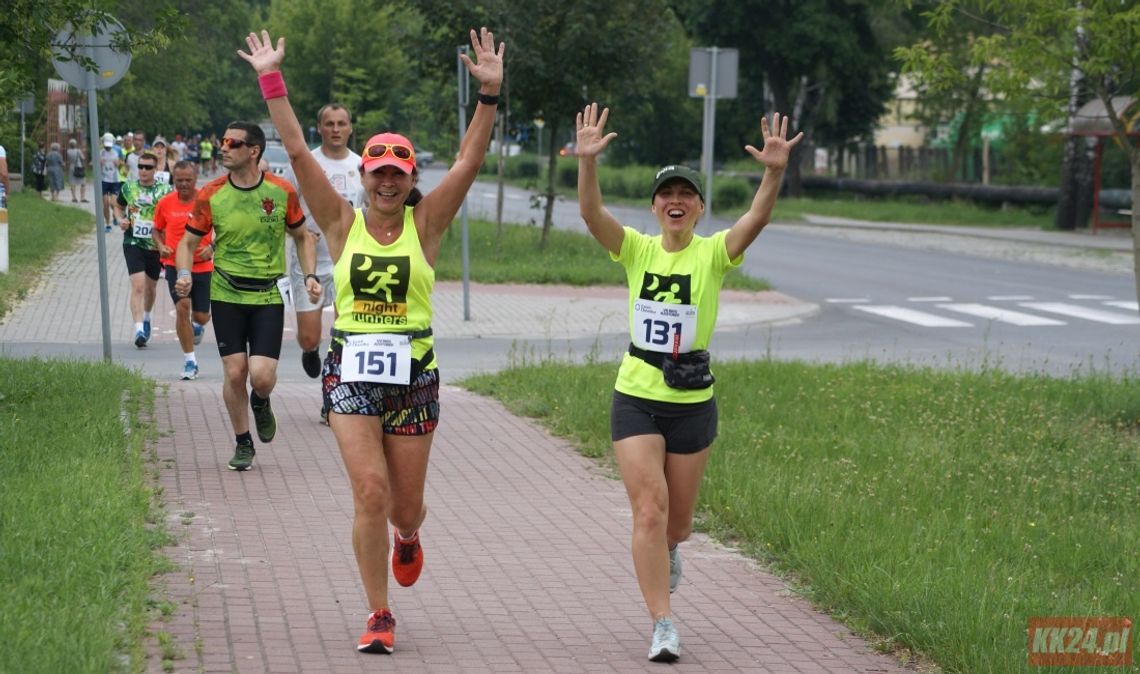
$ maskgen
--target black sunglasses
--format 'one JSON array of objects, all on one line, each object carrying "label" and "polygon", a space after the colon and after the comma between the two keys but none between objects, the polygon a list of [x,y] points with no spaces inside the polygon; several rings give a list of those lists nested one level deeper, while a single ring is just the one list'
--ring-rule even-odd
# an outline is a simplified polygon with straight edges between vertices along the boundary
[{"label": "black sunglasses", "polygon": [[139,164],[137,169],[144,170],[153,170],[156,168],[155,165],[147,165]]},{"label": "black sunglasses", "polygon": [[236,149],[250,145],[247,141],[231,138],[223,138],[220,143],[223,148]]}]

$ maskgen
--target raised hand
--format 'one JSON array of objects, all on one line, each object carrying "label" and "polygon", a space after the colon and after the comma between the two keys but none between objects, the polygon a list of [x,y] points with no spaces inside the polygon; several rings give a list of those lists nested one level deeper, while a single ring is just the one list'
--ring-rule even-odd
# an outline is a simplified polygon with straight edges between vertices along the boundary
[{"label": "raised hand", "polygon": [[505,43],[500,42],[496,51],[493,34],[487,28],[483,27],[478,34],[473,28],[470,32],[470,37],[472,48],[475,59],[471,59],[465,54],[459,55],[471,75],[475,77],[480,83],[494,89],[496,93],[503,80],[503,57],[505,50]]},{"label": "raised hand", "polygon": [[249,49],[248,53],[239,49],[237,54],[252,66],[258,74],[266,73],[280,70],[280,66],[285,54],[285,37],[278,38],[276,47],[274,47],[267,30],[262,30],[260,36],[252,31],[246,38],[246,43]]},{"label": "raised hand", "polygon": [[759,150],[751,145],[746,145],[745,149],[768,169],[784,169],[788,162],[791,149],[803,139],[803,131],[788,141],[787,136],[788,116],[781,116],[778,112],[773,114],[771,129],[765,116],[761,118],[761,129],[764,142],[763,149]]},{"label": "raised hand", "polygon": [[601,153],[616,136],[616,132],[605,133],[605,126],[608,119],[609,108],[604,108],[599,116],[597,103],[595,102],[586,106],[583,111],[577,114],[576,119],[577,138],[576,151],[579,157],[594,157]]}]

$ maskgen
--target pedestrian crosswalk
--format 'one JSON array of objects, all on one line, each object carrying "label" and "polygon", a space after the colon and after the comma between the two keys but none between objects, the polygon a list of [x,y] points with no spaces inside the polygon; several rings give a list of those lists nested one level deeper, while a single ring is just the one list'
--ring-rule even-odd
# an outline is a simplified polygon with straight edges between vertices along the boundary
[{"label": "pedestrian crosswalk", "polygon": [[948,296],[926,297],[908,297],[900,304],[881,304],[868,297],[836,297],[826,299],[827,304],[842,305],[861,313],[929,328],[968,328],[996,323],[1020,327],[1052,327],[1087,322],[1116,326],[1128,326],[1140,324],[1140,312],[1137,301],[1115,299],[1108,295],[1073,293],[1062,299],[1040,299],[1030,295],[992,295],[979,302],[957,301]]}]

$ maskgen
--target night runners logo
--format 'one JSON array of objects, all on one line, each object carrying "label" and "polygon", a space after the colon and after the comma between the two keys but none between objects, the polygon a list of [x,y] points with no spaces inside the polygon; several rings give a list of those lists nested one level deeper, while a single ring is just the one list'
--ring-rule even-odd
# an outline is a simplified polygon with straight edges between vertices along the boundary
[{"label": "night runners logo", "polygon": [[1128,666],[1132,664],[1132,648],[1133,634],[1131,617],[1033,617],[1028,620],[1028,663],[1033,666]]},{"label": "night runners logo", "polygon": [[648,272],[644,273],[639,299],[647,300],[669,304],[691,304],[691,276],[686,274],[668,275],[660,275]]}]

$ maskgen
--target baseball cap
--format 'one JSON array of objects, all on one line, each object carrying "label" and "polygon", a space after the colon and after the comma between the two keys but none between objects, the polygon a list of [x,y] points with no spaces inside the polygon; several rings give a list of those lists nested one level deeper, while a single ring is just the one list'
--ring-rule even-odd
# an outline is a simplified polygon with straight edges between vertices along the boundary
[{"label": "baseball cap", "polygon": [[702,183],[702,175],[697,171],[684,165],[669,165],[662,168],[656,173],[651,194],[651,201],[664,184],[671,180],[678,179],[682,180],[691,185],[703,202],[704,198]]},{"label": "baseball cap", "polygon": [[151,145],[153,146],[161,144],[165,146],[168,145],[164,137],[158,134],[152,141]]},{"label": "baseball cap", "polygon": [[110,147],[114,146],[115,138],[109,131],[102,136],[102,143],[104,147]]},{"label": "baseball cap", "polygon": [[416,169],[416,164],[413,144],[404,136],[394,133],[381,133],[373,136],[368,140],[362,153],[362,161],[361,168],[362,172],[369,172],[384,166],[394,166],[408,174],[412,174]]}]

